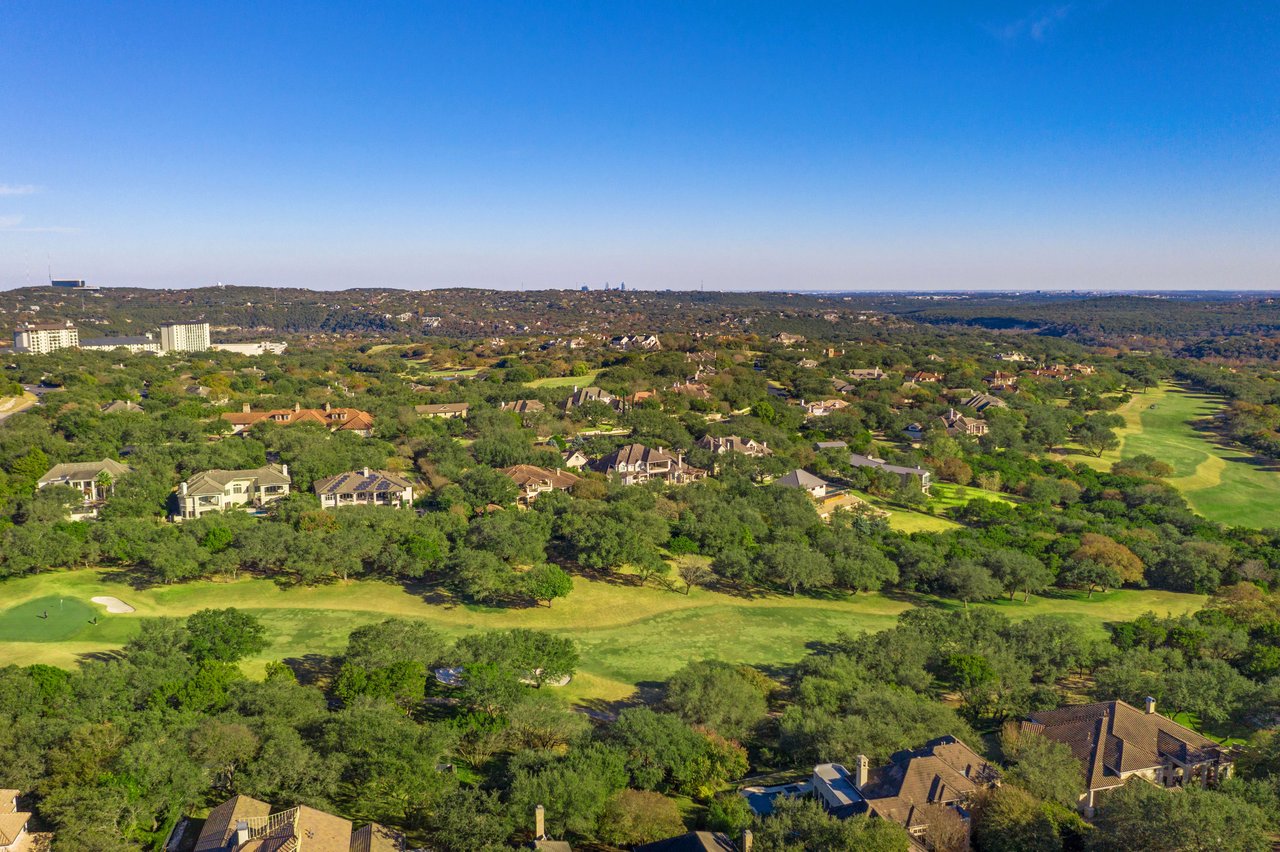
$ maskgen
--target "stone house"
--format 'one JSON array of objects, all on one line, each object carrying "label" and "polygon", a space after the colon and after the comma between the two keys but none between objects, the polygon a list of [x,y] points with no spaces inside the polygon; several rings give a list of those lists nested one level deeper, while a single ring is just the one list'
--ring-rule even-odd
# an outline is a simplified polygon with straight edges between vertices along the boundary
[{"label": "stone house", "polygon": [[175,494],[177,507],[173,520],[193,519],[210,512],[217,512],[229,509],[259,509],[289,494],[292,481],[288,473],[288,465],[269,464],[256,469],[240,470],[227,470],[215,469],[198,473],[180,484]]}]

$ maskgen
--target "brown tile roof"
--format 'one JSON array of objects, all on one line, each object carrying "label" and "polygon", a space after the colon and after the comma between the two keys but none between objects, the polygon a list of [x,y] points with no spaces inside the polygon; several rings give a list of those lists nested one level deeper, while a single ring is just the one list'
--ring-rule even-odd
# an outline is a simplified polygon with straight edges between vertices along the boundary
[{"label": "brown tile roof", "polygon": [[666,450],[659,448],[650,448],[642,444],[636,443],[624,446],[599,460],[600,469],[606,471],[621,465],[654,464],[669,463],[674,465],[678,462],[677,457]]},{"label": "brown tile roof", "polygon": [[530,484],[541,486],[544,482],[546,487],[561,489],[568,489],[579,481],[580,477],[568,472],[524,464],[509,467],[501,471],[515,481],[518,486],[523,487]]},{"label": "brown tile roof", "polygon": [[256,480],[260,486],[269,485],[290,485],[292,480],[279,465],[269,464],[261,468],[241,470],[228,470],[216,469],[199,472],[187,480],[187,493],[193,495],[222,494],[227,486],[233,481],[247,479]]},{"label": "brown tile roof", "polygon": [[527,399],[508,402],[502,404],[501,410],[519,413],[535,413],[545,411],[545,405],[541,401],[534,399]]},{"label": "brown tile roof", "polygon": [[457,403],[428,404],[415,406],[415,411],[420,414],[430,416],[450,414],[461,414],[465,416],[469,411],[469,403]]},{"label": "brown tile roof", "polygon": [[268,817],[270,810],[270,804],[243,795],[238,795],[212,809],[207,818],[192,852],[220,852],[226,848],[231,838],[235,835],[237,823],[242,820]]},{"label": "brown tile roof", "polygon": [[697,831],[633,847],[633,852],[735,852],[736,847],[726,834],[718,832]]},{"label": "brown tile roof", "polygon": [[103,459],[98,461],[62,463],[55,465],[38,480],[38,484],[43,485],[76,481],[92,481],[105,472],[114,479],[131,472],[132,468],[124,464],[111,459]]},{"label": "brown tile roof", "polygon": [[994,767],[965,744],[954,737],[946,736],[928,743],[921,749],[894,754],[889,765],[871,770],[867,783],[858,788],[870,809],[884,818],[893,820],[909,828],[926,822],[920,809],[927,804],[947,804],[960,801],[996,780],[999,775]]},{"label": "brown tile roof", "polygon": [[400,490],[412,487],[412,483],[397,474],[383,470],[364,469],[339,474],[316,481],[313,485],[313,489],[316,494],[351,494],[375,491]]},{"label": "brown tile roof", "polygon": [[328,428],[333,431],[342,430],[366,431],[373,429],[373,416],[367,412],[352,408],[301,408],[296,406],[292,409],[254,410],[222,413],[222,418],[233,425],[246,429],[261,422],[274,422],[283,425],[293,425],[301,423],[314,423]]},{"label": "brown tile roof", "polygon": [[1039,733],[1050,739],[1066,744],[1081,763],[1084,779],[1090,791],[1122,785],[1121,774],[1165,765],[1172,759],[1186,764],[1221,759],[1224,753],[1217,743],[1155,712],[1148,713],[1119,700],[1060,708],[1034,713],[1022,725],[1022,731]]}]

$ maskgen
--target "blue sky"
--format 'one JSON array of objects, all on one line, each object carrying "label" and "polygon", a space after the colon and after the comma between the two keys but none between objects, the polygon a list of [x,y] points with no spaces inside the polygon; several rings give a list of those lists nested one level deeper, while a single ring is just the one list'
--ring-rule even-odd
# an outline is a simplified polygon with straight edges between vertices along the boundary
[{"label": "blue sky", "polygon": [[729,289],[1280,288],[1280,6],[1273,2],[863,3],[726,2],[82,3],[7,1],[0,16],[0,287],[78,276],[106,285],[193,286],[215,282],[301,286],[554,287],[626,281],[629,287]]}]

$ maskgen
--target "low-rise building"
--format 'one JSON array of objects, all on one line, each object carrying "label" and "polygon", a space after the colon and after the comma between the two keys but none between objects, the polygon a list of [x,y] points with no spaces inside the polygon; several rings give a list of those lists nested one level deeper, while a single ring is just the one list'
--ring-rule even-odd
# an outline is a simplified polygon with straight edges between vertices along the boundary
[{"label": "low-rise building", "polygon": [[503,403],[500,410],[526,415],[537,414],[545,411],[545,405],[540,400],[534,399],[523,399]]},{"label": "low-rise building", "polygon": [[977,393],[966,398],[962,404],[963,407],[971,408],[979,413],[983,413],[989,408],[1006,408],[1007,404],[1004,400],[987,393]]},{"label": "low-rise building", "polygon": [[685,464],[682,453],[673,454],[665,449],[650,448],[638,443],[624,446],[597,461],[594,466],[596,470],[608,474],[617,474],[624,485],[638,484],[655,479],[671,484],[682,484],[706,477],[708,471]]},{"label": "low-rise building", "polygon": [[823,500],[828,495],[829,484],[824,480],[802,469],[797,469],[775,480],[774,484],[782,487],[799,489],[803,490],[816,500]]},{"label": "low-rise building", "polygon": [[575,386],[564,407],[566,411],[589,402],[599,402],[606,405],[613,406],[617,398],[600,388],[593,386],[579,388]]},{"label": "low-rise building", "polygon": [[469,403],[456,403],[430,404],[415,406],[415,412],[422,416],[446,419],[465,419],[469,414]]},{"label": "low-rise building", "polygon": [[909,379],[915,383],[938,383],[943,379],[943,375],[937,372],[925,371],[921,370],[914,373]]},{"label": "low-rise building", "polygon": [[78,347],[83,350],[96,351],[112,351],[123,349],[133,354],[145,353],[152,354],[158,354],[162,351],[161,344],[150,334],[138,336],[126,336],[85,339],[80,340]]},{"label": "low-rise building", "polygon": [[896,475],[905,484],[916,483],[924,493],[928,494],[931,483],[931,472],[923,468],[891,464],[881,459],[855,453],[850,455],[849,460],[852,467],[877,469]]},{"label": "low-rise building", "polygon": [[58,485],[72,488],[83,494],[83,504],[70,510],[73,519],[96,517],[100,507],[114,491],[116,481],[125,474],[131,472],[132,467],[108,458],[96,461],[64,463],[55,465],[36,482],[37,489]]},{"label": "low-rise building", "polygon": [[773,342],[786,346],[790,346],[806,342],[806,337],[800,335],[784,332],[780,332],[771,338]]},{"label": "low-rise building", "polygon": [[1085,791],[1078,806],[1088,816],[1108,791],[1121,787],[1134,777],[1168,788],[1196,785],[1215,785],[1233,774],[1234,760],[1230,750],[1156,712],[1156,699],[1148,697],[1142,710],[1119,700],[1072,706],[1033,713],[1020,725],[1023,733],[1037,734],[1067,745],[1081,766]]},{"label": "low-rise building", "polygon": [[323,426],[331,431],[351,431],[363,437],[371,436],[373,432],[373,415],[359,409],[334,407],[327,403],[321,408],[302,408],[298,403],[292,409],[252,410],[247,402],[240,412],[226,412],[221,417],[232,425],[232,434],[239,434],[260,423],[272,423],[285,426],[309,423]]},{"label": "low-rise building", "polygon": [[802,406],[810,417],[822,417],[843,409],[850,405],[847,401],[839,399],[824,400],[809,402],[801,401]]},{"label": "low-rise building", "polygon": [[613,337],[610,342],[610,347],[624,351],[656,351],[661,349],[661,343],[654,335],[623,335]]},{"label": "low-rise building", "polygon": [[18,802],[20,791],[13,789],[0,789],[0,852],[24,852],[31,847],[30,842],[29,823],[32,813],[19,810]]},{"label": "low-rise building", "polygon": [[735,435],[722,437],[705,435],[695,443],[698,447],[719,455],[729,452],[735,452],[754,457],[760,457],[772,455],[772,451],[767,446],[767,442],[758,442],[749,438],[745,439]]},{"label": "low-rise building", "polygon": [[863,381],[880,380],[886,378],[887,374],[877,366],[872,368],[861,368],[849,370],[848,375],[850,381]]},{"label": "low-rise building", "polygon": [[143,408],[138,404],[134,402],[125,400],[115,400],[99,408],[101,412],[106,414],[139,413],[143,412]]},{"label": "low-rise building", "polygon": [[313,490],[319,498],[322,510],[360,505],[388,506],[394,508],[410,507],[414,499],[414,490],[411,482],[397,474],[387,471],[364,469],[343,473],[316,481],[313,485]]},{"label": "low-rise building", "polygon": [[304,805],[274,812],[270,804],[244,795],[237,795],[213,808],[204,822],[192,852],[405,852],[407,844],[400,833],[374,823],[353,832],[351,821]]},{"label": "low-rise building", "polygon": [[531,465],[523,464],[503,469],[502,472],[514,481],[519,489],[517,505],[529,506],[539,495],[555,490],[568,491],[580,480],[579,476],[568,472]]},{"label": "low-rise building", "polygon": [[261,341],[257,342],[217,343],[211,343],[209,348],[218,351],[225,351],[252,357],[267,354],[281,354],[287,349],[287,343],[283,342]]},{"label": "low-rise building", "polygon": [[990,426],[982,419],[969,417],[958,412],[953,408],[940,418],[947,431],[948,435],[955,436],[963,435],[979,437],[988,433]]},{"label": "low-rise building", "polygon": [[240,470],[227,470],[215,469],[198,473],[180,484],[176,493],[177,510],[174,515],[175,520],[195,519],[206,513],[238,509],[248,510],[259,509],[288,495],[292,481],[286,465],[270,464],[256,469]]}]

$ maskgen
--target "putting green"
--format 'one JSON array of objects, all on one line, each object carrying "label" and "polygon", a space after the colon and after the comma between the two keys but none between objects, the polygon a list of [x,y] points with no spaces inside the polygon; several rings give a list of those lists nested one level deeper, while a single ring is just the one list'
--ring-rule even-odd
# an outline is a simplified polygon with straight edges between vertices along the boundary
[{"label": "putting green", "polygon": [[8,609],[0,610],[0,642],[46,643],[55,642],[100,641],[109,642],[119,641],[133,632],[134,626],[106,613],[104,608],[95,606],[80,598],[51,595],[33,599]]}]

